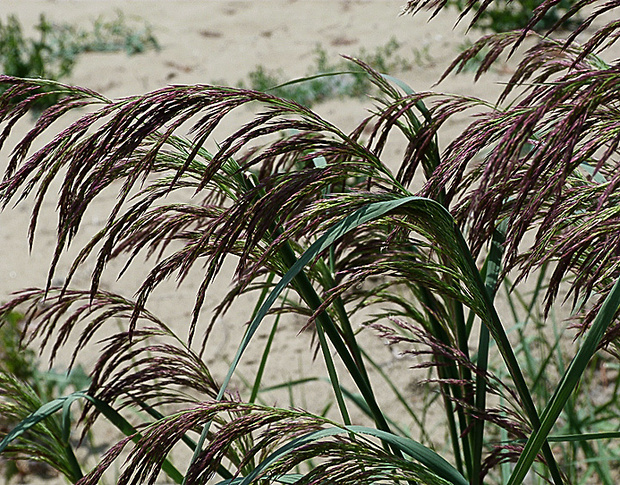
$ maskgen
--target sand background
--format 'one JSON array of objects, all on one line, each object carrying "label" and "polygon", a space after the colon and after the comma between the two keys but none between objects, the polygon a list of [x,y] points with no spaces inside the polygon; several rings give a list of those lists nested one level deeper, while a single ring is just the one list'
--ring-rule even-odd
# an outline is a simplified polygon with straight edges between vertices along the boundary
[{"label": "sand background", "polygon": [[[371,51],[394,38],[401,44],[398,55],[415,60],[417,53],[426,52],[430,60],[413,65],[411,69],[395,74],[418,91],[430,89],[459,51],[458,47],[465,39],[465,24],[454,27],[457,14],[448,12],[427,23],[428,15],[398,16],[405,1],[298,1],[292,0],[228,1],[196,1],[0,0],[0,19],[15,13],[28,31],[43,13],[52,21],[88,26],[99,16],[112,19],[120,9],[127,17],[147,21],[162,48],[130,57],[123,53],[91,53],[80,56],[72,75],[64,81],[88,87],[112,98],[138,94],[170,84],[213,83],[235,84],[258,65],[281,72],[286,79],[306,75],[313,65],[317,44],[325,49],[332,60],[340,54],[356,55],[362,49]],[[55,239],[55,201],[50,196],[44,206],[32,253],[27,250],[27,235],[30,201],[0,214],[0,301],[8,300],[11,293],[25,287],[44,285]],[[308,335],[297,335],[302,322],[291,318],[282,325],[265,376],[266,382],[276,383],[303,376],[325,375],[322,365],[312,362]],[[162,286],[150,300],[149,309],[184,335],[188,324],[196,288],[201,276],[199,267],[179,288],[174,281]],[[205,356],[215,375],[221,378],[241,336],[253,303],[245,298],[222,318]],[[509,63],[492,71],[481,83],[474,84],[471,75],[452,76],[434,89],[495,99],[511,70]],[[395,382],[412,402],[419,398],[407,361],[401,359],[368,331],[360,337],[373,348],[376,357],[394,377]],[[103,223],[115,199],[115,192],[106,192],[90,209],[73,247],[61,261],[53,283],[61,283],[75,253]],[[369,99],[330,100],[314,107],[320,114],[346,131],[354,128],[372,106]],[[150,266],[138,262],[124,278],[115,280],[121,263],[112,263],[101,283],[101,288],[132,296]],[[295,395],[293,404],[319,411],[331,397],[328,386],[319,384]],[[209,292],[201,323],[209,321],[209,308],[218,302],[228,287],[234,266],[231,262]],[[260,355],[267,327],[242,362],[240,374],[250,377]],[[253,113],[249,108],[225,121],[223,130],[232,129]],[[396,168],[402,146],[397,140],[386,153],[388,164]],[[462,125],[455,122],[447,126],[439,142],[444,146]],[[85,268],[76,275],[73,287],[87,287],[90,268]],[[289,405],[288,396],[275,395],[265,398],[271,404]],[[27,120],[16,128],[13,138],[16,142],[30,126]],[[86,367],[92,366],[96,353],[83,354],[80,361]],[[6,167],[8,148],[0,152],[0,169]],[[394,399],[386,396],[388,408],[400,413]],[[71,350],[70,346],[56,364],[62,368]],[[240,380],[232,384],[243,390]],[[378,384],[380,396],[387,395]],[[413,426],[406,418],[404,426]],[[476,39],[477,31],[468,35]]]}]

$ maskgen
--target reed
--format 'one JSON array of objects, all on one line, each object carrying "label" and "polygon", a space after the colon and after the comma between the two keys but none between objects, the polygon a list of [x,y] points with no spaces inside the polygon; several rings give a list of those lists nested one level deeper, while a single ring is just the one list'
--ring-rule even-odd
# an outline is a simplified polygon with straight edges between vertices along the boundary
[{"label": "reed", "polygon": [[[94,485],[121,456],[125,457],[117,483],[155,483],[163,472],[176,483],[334,483],[517,484],[538,480],[554,483],[618,482],[618,387],[616,370],[610,382],[600,372],[601,361],[617,369],[620,291],[619,272],[618,63],[606,64],[599,56],[619,32],[615,19],[595,31],[586,30],[593,20],[607,18],[618,2],[578,1],[566,15],[572,18],[587,7],[590,16],[564,41],[530,31],[557,1],[547,0],[537,8],[525,29],[486,36],[459,56],[445,74],[458,70],[481,51],[487,52],[476,75],[483,75],[502,52],[512,51],[527,38],[530,45],[499,101],[428,92],[421,93],[355,59],[350,60],[379,91],[372,113],[348,133],[296,102],[258,91],[205,85],[172,87],[113,101],[89,90],[52,81],[0,77],[6,89],[0,99],[4,144],[14,123],[42,96],[62,92],[64,97],[43,113],[32,130],[16,145],[0,188],[2,206],[29,196],[34,199],[30,244],[36,232],[38,211],[54,180],[59,180],[57,241],[46,288],[24,290],[1,308],[1,312],[23,311],[26,342],[43,341],[55,356],[70,334],[81,332],[75,359],[103,328],[122,327],[104,342],[88,388],[42,404],[22,382],[3,373],[3,412],[11,411],[19,423],[4,435],[0,449],[7,457],[29,456],[49,462],[74,482]],[[271,406],[263,400],[263,370],[270,360],[280,314],[302,314],[315,336],[315,355],[324,361],[328,375],[281,384],[289,389],[317,381],[329,385],[337,414]],[[202,356],[218,316],[251,292],[259,296],[226,375],[213,376]],[[428,375],[423,384],[439,392],[421,397],[421,410],[409,401],[392,374],[378,365],[360,339],[359,328],[373,332],[408,355]],[[192,268],[204,268],[186,334],[179,335],[147,308],[154,289],[172,276],[182,280]],[[72,402],[83,402],[83,430],[104,417],[128,435],[102,455],[93,470],[82,470],[69,439]],[[90,203],[106,190],[117,190],[117,201],[99,232],[80,250],[61,288],[52,285],[61,253],[71,244]],[[142,255],[148,256],[150,271],[133,299],[101,289],[99,283],[113,258],[126,258],[125,271]],[[230,393],[227,387],[249,345],[257,345],[256,332],[266,324],[272,327],[255,374],[246,377],[247,392]],[[227,257],[237,261],[234,285],[204,325],[199,317],[211,285]],[[204,146],[232,110],[252,103],[263,106],[250,122],[229,133],[211,153]],[[68,111],[86,107],[90,110],[34,153],[30,151],[33,141]],[[392,172],[383,158],[389,134],[399,133],[407,142],[399,169]],[[463,133],[439,147],[440,128],[454,116],[473,113]],[[74,273],[94,259],[90,288],[73,288]],[[560,294],[572,301],[573,314],[568,322],[553,319]],[[444,6],[445,1],[409,1],[405,13]],[[431,406],[443,408],[446,420],[432,425],[424,417]],[[388,396],[376,388],[386,383],[403,412],[387,407]],[[494,302],[499,293],[512,311],[500,315]],[[171,450],[186,454],[188,466],[174,465]],[[604,386],[604,396],[593,400],[587,391]],[[179,127],[189,121],[193,127],[188,136],[179,135]],[[172,203],[170,195],[188,193],[195,197]],[[524,284],[529,274],[538,279],[534,287]],[[366,416],[354,422],[352,409]]]}]

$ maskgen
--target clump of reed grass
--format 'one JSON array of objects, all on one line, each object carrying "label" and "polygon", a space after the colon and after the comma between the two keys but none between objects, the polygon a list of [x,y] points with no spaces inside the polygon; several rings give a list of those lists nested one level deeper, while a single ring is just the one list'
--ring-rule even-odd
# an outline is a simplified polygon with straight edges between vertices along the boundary
[{"label": "clump of reed grass", "polygon": [[[88,388],[44,404],[16,379],[3,373],[4,405],[30,413],[0,441],[0,452],[45,458],[73,483],[95,483],[129,450],[117,483],[155,483],[163,472],[176,483],[331,483],[520,484],[535,477],[559,485],[594,478],[598,483],[614,483],[618,476],[617,375],[612,388],[595,366],[603,359],[618,359],[620,289],[618,225],[618,64],[606,64],[599,56],[615,38],[619,22],[611,20],[579,45],[574,39],[617,4],[585,0],[570,10],[572,16],[588,5],[593,13],[564,41],[529,31],[556,2],[544,1],[523,30],[484,37],[454,61],[446,76],[486,48],[477,76],[483,75],[503,51],[515,49],[528,35],[533,41],[498,101],[429,92],[422,93],[358,60],[351,59],[380,92],[372,112],[349,134],[299,103],[259,91],[206,85],[170,87],[115,101],[88,90],[51,81],[0,77],[6,89],[0,100],[4,144],[13,126],[41,96],[39,88],[67,95],[46,111],[14,149],[0,188],[2,205],[30,196],[35,200],[29,242],[36,233],[39,211],[54,179],[60,180],[57,241],[46,288],[24,290],[2,306],[2,312],[23,311],[26,339],[41,339],[54,359],[71,334],[79,333],[74,359],[113,321],[122,326],[104,341]],[[323,360],[338,416],[327,417],[258,402],[280,314],[300,314],[315,337],[314,355]],[[439,425],[421,421],[395,382],[360,342],[359,329],[375,332],[427,371],[423,384],[435,388],[446,419]],[[217,318],[245,293],[259,294],[226,375],[213,376],[204,359]],[[203,268],[185,335],[179,335],[147,308],[154,290],[171,276],[184,280],[192,268]],[[70,405],[83,401],[83,431],[103,416],[126,435],[84,473],[68,438]],[[52,285],[62,253],[72,243],[90,203],[107,189],[119,193],[105,224],[80,251],[59,288]],[[125,258],[122,274],[143,254],[152,266],[133,299],[102,289],[99,283],[111,260]],[[247,390],[227,390],[241,358],[270,317],[273,324],[260,362]],[[204,325],[199,318],[212,283],[229,257],[237,263],[231,290]],[[251,103],[264,106],[252,120],[222,139],[211,153],[205,146],[228,113]],[[32,142],[70,109],[89,107],[89,111],[32,154]],[[466,129],[440,151],[440,128],[455,115],[475,113]],[[383,160],[390,133],[398,132],[407,142],[399,170],[393,172]],[[377,382],[382,382],[416,424],[409,430],[389,409]],[[552,320],[561,293],[572,303],[573,316],[560,324]],[[90,288],[73,288],[75,272],[94,259]],[[501,291],[511,304],[511,315],[499,315],[494,300]],[[442,7],[446,2],[410,1],[404,11]],[[580,392],[600,386],[607,388],[598,405]],[[539,276],[530,298],[519,289],[529,274]],[[181,470],[174,465],[172,450],[187,454],[188,466]],[[189,190],[195,197],[172,203],[169,197]],[[187,121],[194,124],[188,138],[176,133]],[[433,440],[441,426],[449,449]],[[366,416],[354,423],[352,408]]]}]

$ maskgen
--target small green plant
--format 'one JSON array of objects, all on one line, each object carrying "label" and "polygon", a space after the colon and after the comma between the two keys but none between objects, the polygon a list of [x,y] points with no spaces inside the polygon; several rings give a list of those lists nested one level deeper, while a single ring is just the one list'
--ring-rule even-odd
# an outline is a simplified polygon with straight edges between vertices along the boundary
[{"label": "small green plant", "polygon": [[[16,16],[10,15],[4,23],[0,22],[0,64],[4,74],[22,77],[34,77],[50,79],[58,79],[64,77],[70,73],[75,62],[75,54],[70,46],[66,45],[64,37],[57,38],[52,26],[42,15],[35,28],[38,33],[38,39],[28,39],[24,37],[21,25]],[[58,97],[51,97],[46,101],[35,104],[34,108],[39,110],[48,105],[52,105]]]},{"label": "small green plant", "polygon": [[103,17],[97,18],[90,29],[82,29],[69,25],[61,26],[66,32],[65,37],[76,39],[73,42],[76,52],[111,52],[124,51],[129,55],[135,55],[152,49],[159,50],[160,46],[149,25],[137,25],[128,21],[122,11],[117,11],[116,18],[110,19]]},{"label": "small green plant", "polygon": [[52,368],[48,369],[41,369],[39,358],[34,350],[27,346],[27,342],[23,340],[24,332],[24,316],[17,312],[9,312],[0,316],[0,372],[11,375],[17,379],[28,384],[42,400],[50,400],[62,395],[69,389],[78,390],[85,388],[90,384],[90,380],[81,365],[77,365],[69,372]]},{"label": "small green plant", "polygon": [[[367,94],[372,90],[373,86],[365,71],[358,66],[343,59],[337,62],[330,62],[327,53],[320,45],[316,47],[314,65],[309,71],[303,83],[287,83],[283,74],[266,70],[263,66],[257,66],[255,70],[249,73],[247,84],[250,89],[266,92],[277,96],[295,101],[305,106],[309,107],[316,103],[334,98],[349,97],[359,97]],[[411,69],[411,63],[396,53],[401,46],[395,38],[371,52],[363,49],[355,56],[376,70],[385,74]],[[428,54],[421,50],[417,60],[428,60]],[[246,82],[240,80],[238,84],[242,88],[246,87]],[[342,75],[343,71],[349,74]]]},{"label": "small green plant", "polygon": [[[35,28],[37,38],[27,38],[23,33],[22,27],[17,17],[10,14],[4,24],[0,19],[0,64],[3,74],[20,77],[58,80],[67,76],[71,73],[79,55],[86,52],[126,51],[130,55],[142,52],[147,49],[160,48],[149,27],[136,27],[128,23],[120,11],[114,20],[97,19],[91,29],[84,29],[65,24],[53,24],[42,14]],[[32,106],[36,113],[55,103],[60,95],[46,96]]]}]

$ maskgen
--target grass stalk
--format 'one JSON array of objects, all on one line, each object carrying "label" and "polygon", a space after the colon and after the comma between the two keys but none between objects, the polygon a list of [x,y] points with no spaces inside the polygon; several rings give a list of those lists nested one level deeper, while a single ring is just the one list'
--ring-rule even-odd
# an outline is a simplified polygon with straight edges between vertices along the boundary
[{"label": "grass stalk", "polygon": [[539,451],[546,442],[546,438],[578,382],[592,356],[595,352],[604,333],[620,305],[620,278],[609,293],[578,351],[561,380],[547,406],[541,416],[541,424],[535,427],[535,431],[529,438],[509,480],[508,485],[515,485],[521,483]]},{"label": "grass stalk", "polygon": [[[496,311],[491,298],[483,282],[469,251],[467,244],[459,230],[455,228],[456,240],[463,249],[462,253],[467,256],[466,260],[469,265],[476,284],[483,298],[487,311],[486,318],[488,319],[485,323],[494,339],[502,356],[521,399],[525,411],[534,430],[538,430],[542,424],[519,364],[515,356],[502,324]],[[555,485],[561,485],[563,481],[555,459],[548,444],[543,440],[541,447]]]}]

